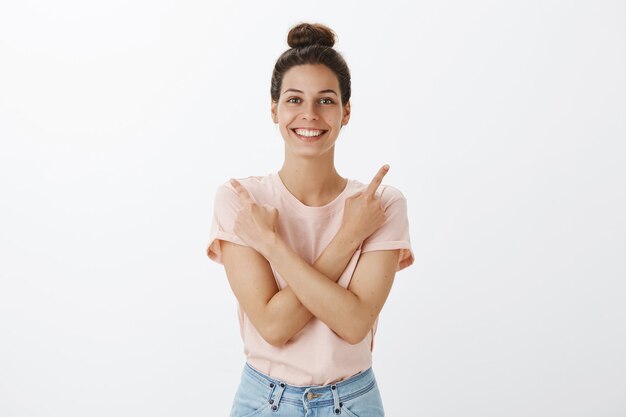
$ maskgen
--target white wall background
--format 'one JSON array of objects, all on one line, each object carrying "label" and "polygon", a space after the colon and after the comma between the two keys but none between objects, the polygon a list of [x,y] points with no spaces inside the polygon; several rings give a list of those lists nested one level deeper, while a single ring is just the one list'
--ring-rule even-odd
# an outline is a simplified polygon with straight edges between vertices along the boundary
[{"label": "white wall background", "polygon": [[407,198],[415,264],[399,274],[381,316],[374,352],[374,366],[388,416],[468,417],[509,416],[626,416],[626,144],[626,5],[623,1],[423,2],[232,2],[111,0],[106,2],[32,0],[0,3],[0,411],[2,417],[227,416],[244,362],[234,299],[222,267],[205,257],[215,187],[229,178],[270,173],[282,165],[282,138],[270,119],[269,86],[274,61],[286,48],[287,29],[301,21],[329,24],[339,36],[336,46],[349,63],[353,75],[352,118],[337,144],[337,168],[342,175],[368,182],[383,162],[392,166],[384,181],[401,189]]}]

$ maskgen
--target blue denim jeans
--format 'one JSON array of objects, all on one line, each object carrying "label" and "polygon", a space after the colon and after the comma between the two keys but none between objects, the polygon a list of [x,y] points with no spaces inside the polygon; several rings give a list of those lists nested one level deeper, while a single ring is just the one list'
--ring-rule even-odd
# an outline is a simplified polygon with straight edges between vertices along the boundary
[{"label": "blue denim jeans", "polygon": [[322,386],[294,386],[268,376],[256,369],[246,362],[241,375],[241,381],[235,396],[231,410],[230,417],[327,417],[343,415],[345,417],[384,417],[384,411],[382,401],[375,376],[372,367],[344,380],[335,383]]}]

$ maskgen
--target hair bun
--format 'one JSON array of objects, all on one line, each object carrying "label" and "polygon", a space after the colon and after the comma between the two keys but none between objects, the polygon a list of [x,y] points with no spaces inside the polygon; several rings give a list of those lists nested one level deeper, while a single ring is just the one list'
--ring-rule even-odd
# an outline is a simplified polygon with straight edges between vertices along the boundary
[{"label": "hair bun", "polygon": [[316,23],[312,24],[306,23],[300,23],[290,29],[287,41],[288,45],[292,48],[298,48],[313,45],[321,45],[330,47],[334,46],[336,34],[328,27],[322,24]]}]

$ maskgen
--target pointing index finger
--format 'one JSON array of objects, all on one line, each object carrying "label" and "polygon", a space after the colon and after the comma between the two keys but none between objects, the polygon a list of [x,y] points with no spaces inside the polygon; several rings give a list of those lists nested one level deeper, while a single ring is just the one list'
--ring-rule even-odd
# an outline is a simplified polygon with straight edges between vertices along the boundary
[{"label": "pointing index finger", "polygon": [[372,196],[374,196],[375,193],[378,188],[382,182],[384,175],[388,172],[389,168],[389,164],[386,164],[382,167],[381,167],[369,185],[366,191],[366,193]]},{"label": "pointing index finger", "polygon": [[254,202],[249,193],[247,189],[236,180],[231,178],[230,181],[231,185],[234,187],[237,192],[238,196],[245,202],[249,202],[252,203]]}]

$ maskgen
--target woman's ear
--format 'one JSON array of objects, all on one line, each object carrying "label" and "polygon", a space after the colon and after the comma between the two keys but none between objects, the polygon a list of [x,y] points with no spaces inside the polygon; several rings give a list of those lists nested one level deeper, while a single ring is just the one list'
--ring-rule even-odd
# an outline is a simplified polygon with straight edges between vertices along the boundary
[{"label": "woman's ear", "polygon": [[350,106],[350,102],[349,100],[346,104],[346,105],[344,108],[344,114],[342,118],[342,126],[346,125],[348,122],[350,118],[350,111],[351,113]]},{"label": "woman's ear", "polygon": [[277,110],[277,102],[271,100],[271,116],[274,123],[276,124],[278,123]]}]

